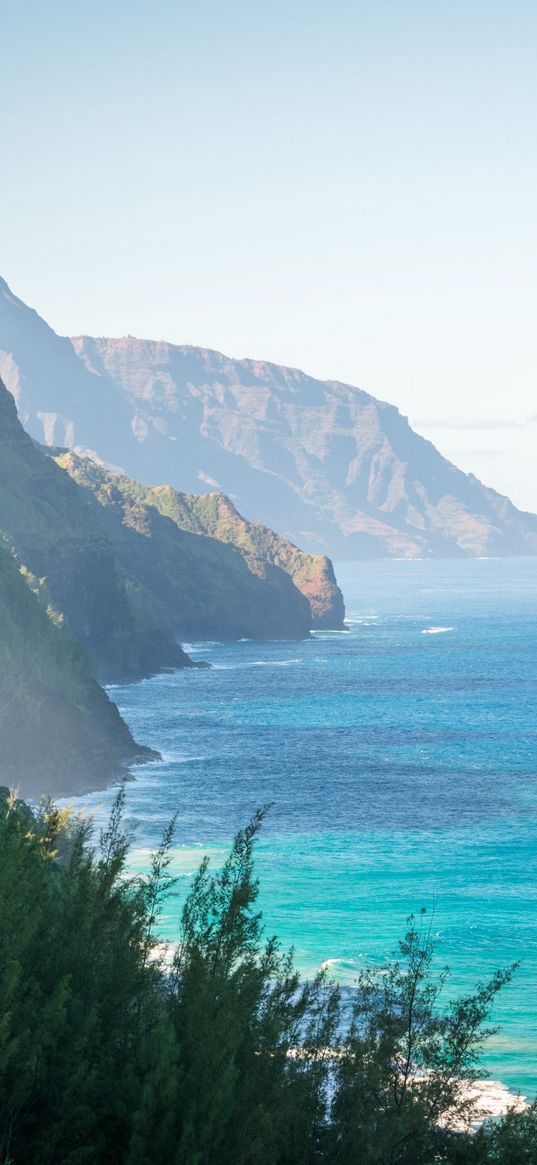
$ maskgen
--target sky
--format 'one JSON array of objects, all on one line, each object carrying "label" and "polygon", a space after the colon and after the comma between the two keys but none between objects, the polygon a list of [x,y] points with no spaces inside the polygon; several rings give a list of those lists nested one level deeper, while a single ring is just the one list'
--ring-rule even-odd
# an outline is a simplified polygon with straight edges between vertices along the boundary
[{"label": "sky", "polygon": [[0,130],[4,163],[0,197],[0,275],[61,334],[136,335],[216,348],[232,356],[264,358],[357,385],[397,406],[446,456],[528,509],[537,510],[537,226],[537,6],[533,0],[357,0],[353,2],[205,0],[92,0],[0,0],[2,83]]}]

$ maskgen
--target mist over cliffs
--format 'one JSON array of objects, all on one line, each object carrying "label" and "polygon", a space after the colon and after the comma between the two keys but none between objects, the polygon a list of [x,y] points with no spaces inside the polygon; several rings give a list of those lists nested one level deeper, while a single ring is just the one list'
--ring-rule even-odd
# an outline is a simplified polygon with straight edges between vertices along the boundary
[{"label": "mist over cliffs", "polygon": [[537,516],[519,511],[510,501],[445,460],[431,443],[416,434],[397,409],[350,385],[315,379],[298,370],[246,359],[235,360],[209,350],[129,337],[118,339],[80,337],[70,341],[57,335],[0,280],[0,372],[17,401],[20,416],[29,433],[47,445],[61,445],[99,459],[150,486],[162,481],[188,493],[224,492],[247,520],[263,523],[309,551],[342,558],[502,555],[537,554]]}]

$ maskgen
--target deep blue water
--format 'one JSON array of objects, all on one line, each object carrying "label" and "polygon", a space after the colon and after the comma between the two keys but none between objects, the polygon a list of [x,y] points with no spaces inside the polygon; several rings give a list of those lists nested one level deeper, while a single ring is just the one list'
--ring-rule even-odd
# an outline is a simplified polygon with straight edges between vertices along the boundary
[{"label": "deep blue water", "polygon": [[[295,946],[298,964],[306,974],[328,959],[340,980],[350,985],[358,966],[378,965],[393,949],[410,912],[424,906],[432,912],[439,962],[451,965],[455,993],[502,965],[522,958],[523,964],[494,1014],[503,1029],[486,1050],[491,1075],[532,1096],[537,1087],[537,560],[343,564],[337,572],[347,600],[348,633],[318,633],[308,642],[193,644],[193,656],[210,661],[212,670],[183,671],[110,691],[138,739],[161,750],[163,761],[140,769],[128,792],[128,816],[135,829],[134,867],[141,867],[173,810],[179,809],[177,867],[182,893],[202,852],[210,851],[218,861],[224,845],[258,805],[274,801],[258,848],[263,903],[268,929]],[[98,821],[109,808],[112,792],[80,798],[76,806],[94,809]],[[165,936],[177,935],[178,900],[162,919]]]}]

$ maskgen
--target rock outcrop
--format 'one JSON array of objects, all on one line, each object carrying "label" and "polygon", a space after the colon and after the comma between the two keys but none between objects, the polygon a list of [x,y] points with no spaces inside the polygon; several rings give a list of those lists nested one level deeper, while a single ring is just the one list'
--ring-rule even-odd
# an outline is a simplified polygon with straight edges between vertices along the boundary
[{"label": "rock outcrop", "polygon": [[169,516],[183,529],[213,537],[236,546],[247,560],[253,556],[269,562],[287,573],[299,591],[307,598],[310,607],[312,628],[341,629],[344,624],[345,607],[342,593],[338,587],[332,563],[326,556],[308,554],[266,526],[245,520],[230,500],[224,494],[217,492],[203,495],[182,493],[167,486],[154,488],[151,492],[154,502],[161,512]]},{"label": "rock outcrop", "polygon": [[[57,458],[58,463],[89,496],[105,530],[121,574],[127,585],[132,600],[151,610],[160,627],[184,639],[282,638],[297,639],[307,636],[313,621],[309,601],[295,584],[289,571],[284,570],[264,548],[240,546],[230,538],[214,537],[214,523],[189,520],[198,502],[201,514],[209,498],[191,498],[167,487],[148,488],[122,475],[107,471],[89,460],[68,452]],[[333,605],[333,624],[341,625],[341,613]],[[243,521],[237,513],[237,525]]]},{"label": "rock outcrop", "polygon": [[[182,638],[214,636],[225,637],[302,637],[311,628],[341,629],[344,624],[344,603],[330,560],[323,556],[313,556],[302,551],[268,528],[245,520],[225,495],[214,493],[203,495],[186,494],[167,486],[148,487],[67,452],[56,460],[78,484],[89,490],[105,510],[108,536],[121,569],[132,585],[139,585],[143,575],[156,603],[156,592],[175,591],[166,625],[172,624]],[[146,552],[152,559],[144,570],[136,569],[135,559]],[[259,602],[259,579],[265,580],[266,602]],[[297,601],[296,590],[306,599],[310,609]]]}]

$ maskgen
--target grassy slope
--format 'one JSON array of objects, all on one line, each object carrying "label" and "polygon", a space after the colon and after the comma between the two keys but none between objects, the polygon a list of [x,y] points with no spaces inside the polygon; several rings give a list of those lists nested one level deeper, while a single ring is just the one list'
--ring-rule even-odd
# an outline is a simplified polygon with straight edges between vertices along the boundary
[{"label": "grassy slope", "polygon": [[124,773],[127,763],[149,756],[147,751],[136,746],[117,709],[92,677],[88,659],[63,626],[52,620],[42,609],[10,555],[0,549],[0,783],[20,785],[25,795],[73,793],[101,786]]},{"label": "grassy slope", "polygon": [[110,472],[72,453],[66,453],[58,458],[58,464],[85,490],[101,518],[121,573],[126,581],[131,602],[140,610],[149,609],[162,627],[184,638],[288,637],[302,639],[308,632],[311,620],[308,604],[287,573],[265,557],[252,553],[246,554],[235,546],[212,537],[183,529],[160,505],[160,493],[123,476]]},{"label": "grassy slope", "polygon": [[[155,596],[155,578],[151,581],[139,562],[135,567],[133,541],[129,555],[124,527],[150,538],[161,547],[160,566],[169,577],[178,579],[176,556],[183,557],[183,593],[180,597],[180,634],[222,635],[293,636],[304,634],[309,627],[343,627],[344,611],[343,599],[336,582],[331,562],[325,557],[308,555],[264,526],[245,521],[223,494],[199,496],[180,492],[168,486],[146,487],[116,473],[111,473],[69,452],[57,459],[77,483],[89,489],[107,511],[114,511],[123,524],[123,532],[113,528],[113,520],[109,520],[108,533],[122,568],[131,579],[144,577]],[[261,580],[270,588],[265,602],[251,578]],[[305,597],[311,610],[297,608],[296,589]],[[180,539],[171,527],[171,522],[181,533]],[[289,577],[292,588],[282,574]]]},{"label": "grassy slope", "polygon": [[294,584],[309,601],[312,618],[312,627],[342,628],[345,613],[343,597],[337,585],[332,564],[327,557],[305,553],[266,526],[248,521],[241,516],[227,497],[221,493],[201,495],[181,493],[169,486],[159,486],[150,491],[153,504],[183,529],[213,537],[236,546],[246,556],[257,556],[285,571],[291,578]]}]

